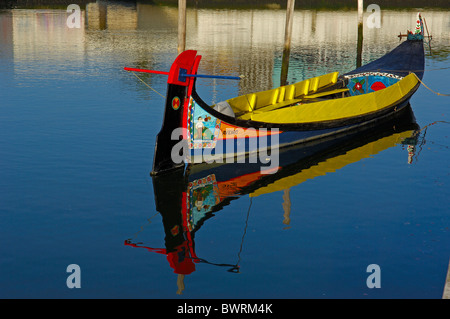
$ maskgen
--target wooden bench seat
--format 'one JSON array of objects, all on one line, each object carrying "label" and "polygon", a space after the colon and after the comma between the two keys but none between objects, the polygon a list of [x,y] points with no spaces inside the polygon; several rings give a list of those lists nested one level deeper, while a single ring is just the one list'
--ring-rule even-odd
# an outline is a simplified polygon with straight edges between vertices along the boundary
[{"label": "wooden bench seat", "polygon": [[238,118],[243,119],[251,119],[252,114],[258,114],[275,110],[284,107],[298,103],[308,96],[313,96],[319,90],[333,85],[337,82],[338,72],[332,72],[334,73],[327,74],[317,77],[274,89],[245,95],[227,100]]}]

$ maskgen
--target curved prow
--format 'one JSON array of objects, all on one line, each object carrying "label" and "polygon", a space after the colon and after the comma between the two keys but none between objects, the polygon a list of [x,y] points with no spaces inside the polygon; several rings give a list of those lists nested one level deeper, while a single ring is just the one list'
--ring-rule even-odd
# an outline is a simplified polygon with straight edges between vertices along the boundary
[{"label": "curved prow", "polygon": [[180,160],[181,156],[172,156],[172,151],[177,144],[185,141],[182,134],[178,134],[184,131],[186,125],[184,120],[187,116],[187,108],[195,81],[194,77],[186,76],[196,74],[201,57],[197,55],[197,51],[192,50],[188,50],[181,53],[176,59],[172,65],[168,77],[168,82],[163,123],[161,129],[157,136],[156,141],[153,167],[151,175],[155,175],[173,170],[184,166],[184,161]]}]

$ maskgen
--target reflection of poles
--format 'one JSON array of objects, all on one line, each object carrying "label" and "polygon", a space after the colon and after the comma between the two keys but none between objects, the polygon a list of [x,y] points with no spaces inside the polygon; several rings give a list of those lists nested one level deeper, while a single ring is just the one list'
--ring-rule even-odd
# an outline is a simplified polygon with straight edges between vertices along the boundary
[{"label": "reflection of poles", "polygon": [[177,283],[178,289],[176,293],[180,296],[185,288],[184,283],[184,279],[185,275],[183,274],[178,274],[177,279]]},{"label": "reflection of poles", "polygon": [[85,14],[85,19],[88,30],[105,30],[107,26],[107,6],[105,2],[97,2],[95,3],[90,3],[86,5]]},{"label": "reflection of poles", "polygon": [[289,60],[291,40],[293,20],[293,16],[294,10],[295,0],[287,0],[286,25],[285,23],[285,37],[283,55],[282,61],[281,76],[280,80],[282,86],[286,85],[289,65]]},{"label": "reflection of poles", "polygon": [[283,190],[283,204],[282,204],[284,212],[283,217],[284,217],[283,224],[288,225],[290,224],[290,213],[291,209],[290,192],[290,188]]},{"label": "reflection of poles", "polygon": [[182,53],[185,49],[186,37],[186,0],[178,0],[178,54]]},{"label": "reflection of poles", "polygon": [[407,149],[408,151],[408,164],[412,164],[414,155],[415,155],[415,145],[408,145]]},{"label": "reflection of poles", "polygon": [[358,29],[357,50],[357,54],[356,67],[360,67],[362,64],[362,54],[363,34],[363,0],[358,0]]}]

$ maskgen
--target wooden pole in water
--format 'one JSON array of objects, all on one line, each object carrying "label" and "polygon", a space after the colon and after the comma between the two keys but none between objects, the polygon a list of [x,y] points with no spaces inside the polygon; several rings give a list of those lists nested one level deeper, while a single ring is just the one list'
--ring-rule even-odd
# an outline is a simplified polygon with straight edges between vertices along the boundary
[{"label": "wooden pole in water", "polygon": [[281,85],[286,85],[289,65],[289,60],[291,41],[292,34],[293,18],[294,8],[295,4],[295,0],[287,0],[286,22],[285,27],[285,37],[283,54],[281,74],[281,78],[280,79]]},{"label": "wooden pole in water", "polygon": [[447,273],[446,282],[444,287],[444,291],[443,294],[442,299],[450,299],[450,264],[449,262],[449,267]]},{"label": "wooden pole in water", "polygon": [[182,53],[185,49],[186,39],[186,0],[178,0],[178,54]]},{"label": "wooden pole in water", "polygon": [[357,50],[357,54],[356,67],[360,67],[362,64],[362,57],[363,37],[363,15],[364,9],[363,4],[363,0],[358,0],[358,29]]},{"label": "wooden pole in water", "polygon": [[358,24],[363,24],[363,13],[364,9],[363,0],[358,0]]}]

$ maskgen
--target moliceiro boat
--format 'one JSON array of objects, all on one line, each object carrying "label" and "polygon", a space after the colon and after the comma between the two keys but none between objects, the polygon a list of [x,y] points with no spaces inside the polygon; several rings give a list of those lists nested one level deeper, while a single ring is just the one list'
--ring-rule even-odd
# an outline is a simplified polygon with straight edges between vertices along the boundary
[{"label": "moliceiro boat", "polygon": [[160,174],[190,164],[237,161],[261,162],[261,172],[267,174],[276,172],[278,165],[278,151],[282,148],[332,136],[365,130],[371,126],[376,126],[400,114],[407,106],[411,97],[420,85],[424,70],[424,53],[422,20],[418,14],[418,25],[415,33],[409,32],[407,39],[385,56],[345,74],[334,72],[265,91],[238,96],[212,105],[206,104],[196,92],[196,79],[209,76],[197,74],[201,57],[195,50],[188,50],[181,53],[173,63],[169,72],[124,68],[130,71],[137,71],[168,74],[168,84],[164,118],[160,132],[157,136],[152,175]]}]

